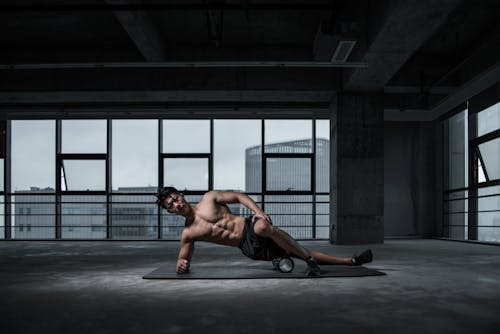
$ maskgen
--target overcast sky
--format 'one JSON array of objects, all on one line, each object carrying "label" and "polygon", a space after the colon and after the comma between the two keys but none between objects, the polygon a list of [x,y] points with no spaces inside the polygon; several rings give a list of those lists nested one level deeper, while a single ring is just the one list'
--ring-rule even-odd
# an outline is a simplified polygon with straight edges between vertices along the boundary
[{"label": "overcast sky", "polygon": [[[114,191],[119,187],[131,187],[158,186],[158,120],[114,120],[112,124],[112,183]],[[26,190],[33,186],[41,188],[50,187],[55,188],[55,121],[12,121],[12,181],[13,191]],[[245,150],[249,147],[261,144],[261,120],[214,120],[214,189],[226,189],[245,190]],[[208,120],[166,120],[163,125],[163,153],[210,153],[210,129]],[[64,120],[62,131],[62,153],[95,153],[106,154],[106,120]],[[173,160],[167,159],[165,163],[165,185],[172,185],[182,189],[205,188],[208,183],[208,165],[192,160]],[[101,190],[104,180],[104,172],[105,164],[100,161],[66,161],[65,168],[68,190],[77,189]],[[301,120],[267,120],[265,142],[272,143],[311,138],[312,122]],[[329,128],[329,121],[318,121],[317,137],[328,138]]]}]

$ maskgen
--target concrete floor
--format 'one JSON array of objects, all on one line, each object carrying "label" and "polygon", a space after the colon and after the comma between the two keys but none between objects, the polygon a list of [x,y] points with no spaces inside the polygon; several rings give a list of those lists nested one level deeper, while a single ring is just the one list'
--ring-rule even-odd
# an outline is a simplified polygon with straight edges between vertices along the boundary
[{"label": "concrete floor", "polygon": [[[447,241],[419,240],[388,240],[382,245],[371,245],[376,260],[367,266],[386,272],[387,276],[311,279],[219,280],[143,280],[141,276],[168,262],[174,263],[177,253],[177,242],[80,242],[0,241],[0,333],[7,333],[213,333],[421,333],[497,333],[500,326],[500,247]],[[229,263],[243,260],[238,249],[198,243],[192,265],[198,262]],[[303,242],[307,247],[348,257],[366,246],[333,246],[324,241]]]}]

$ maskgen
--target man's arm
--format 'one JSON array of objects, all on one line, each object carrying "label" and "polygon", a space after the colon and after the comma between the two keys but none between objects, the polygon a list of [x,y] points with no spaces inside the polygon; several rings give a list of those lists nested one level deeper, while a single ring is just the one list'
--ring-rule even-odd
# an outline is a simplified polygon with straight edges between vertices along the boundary
[{"label": "man's arm", "polygon": [[239,203],[243,205],[251,210],[255,212],[255,217],[261,217],[269,221],[271,221],[270,217],[260,208],[257,205],[248,195],[242,193],[234,192],[225,192],[214,190],[212,192],[214,196],[217,203],[224,204],[228,204]]},{"label": "man's arm", "polygon": [[185,273],[189,271],[191,259],[194,252],[194,241],[192,240],[183,232],[181,237],[180,244],[181,244],[176,267],[176,272],[179,274]]}]

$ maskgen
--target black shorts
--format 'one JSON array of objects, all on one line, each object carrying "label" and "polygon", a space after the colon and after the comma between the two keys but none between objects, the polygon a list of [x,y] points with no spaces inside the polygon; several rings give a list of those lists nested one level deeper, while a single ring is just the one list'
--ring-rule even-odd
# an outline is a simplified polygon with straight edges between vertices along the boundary
[{"label": "black shorts", "polygon": [[253,215],[249,217],[245,218],[244,229],[242,234],[242,238],[240,242],[239,247],[244,255],[252,259],[257,260],[270,261],[276,258],[281,257],[286,255],[286,251],[279,247],[272,239],[268,238],[264,238],[259,236],[255,234],[254,229],[255,222],[252,222]]}]

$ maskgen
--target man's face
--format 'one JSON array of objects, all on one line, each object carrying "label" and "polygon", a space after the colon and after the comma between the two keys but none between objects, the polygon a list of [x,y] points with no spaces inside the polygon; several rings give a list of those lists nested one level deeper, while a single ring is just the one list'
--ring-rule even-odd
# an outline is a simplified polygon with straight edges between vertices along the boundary
[{"label": "man's face", "polygon": [[189,204],[185,201],[183,194],[179,193],[174,193],[170,195],[163,201],[163,205],[165,209],[169,212],[177,215],[181,215]]}]

